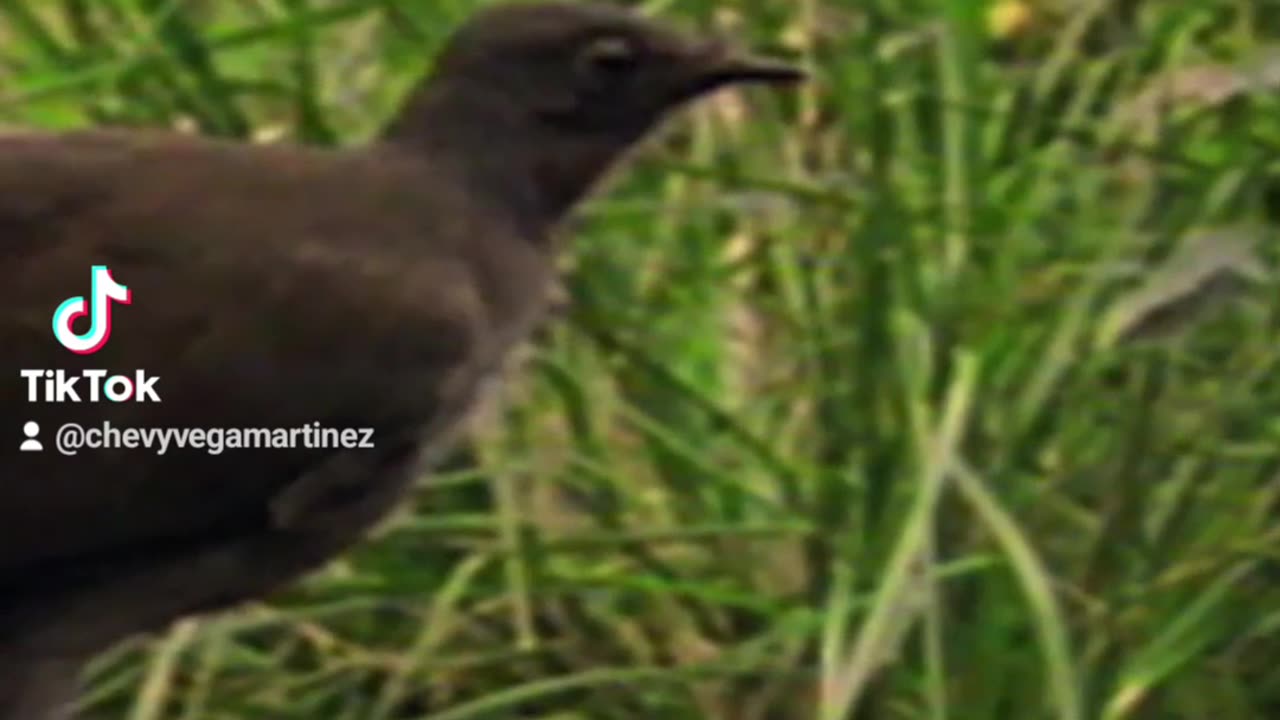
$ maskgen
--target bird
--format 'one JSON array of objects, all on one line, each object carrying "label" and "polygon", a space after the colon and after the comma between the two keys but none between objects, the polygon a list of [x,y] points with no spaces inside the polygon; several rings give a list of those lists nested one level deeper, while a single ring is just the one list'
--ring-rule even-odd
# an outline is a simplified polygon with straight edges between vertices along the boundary
[{"label": "bird", "polygon": [[[126,638],[158,630],[181,618],[223,611],[288,586],[363,540],[457,441],[481,388],[546,319],[558,256],[567,246],[566,220],[675,110],[729,85],[795,85],[807,76],[795,63],[763,57],[628,9],[602,3],[542,1],[493,5],[476,12],[447,37],[425,77],[376,139],[355,147],[319,147],[287,142],[260,144],[152,130],[103,128],[66,132],[19,131],[0,136],[0,265],[8,274],[0,317],[0,414],[0,720],[65,718],[76,674],[88,660]],[[203,430],[204,442],[156,449],[156,431]],[[61,453],[63,431],[75,426],[83,444]]]}]

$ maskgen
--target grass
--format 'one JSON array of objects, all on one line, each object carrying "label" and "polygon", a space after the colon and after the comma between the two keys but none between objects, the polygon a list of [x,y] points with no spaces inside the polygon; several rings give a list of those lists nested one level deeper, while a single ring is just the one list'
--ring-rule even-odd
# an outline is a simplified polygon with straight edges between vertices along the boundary
[{"label": "grass", "polygon": [[[802,719],[1239,720],[1280,716],[1280,317],[1276,273],[1280,188],[1280,5],[1272,0],[967,2],[891,0],[692,0],[649,3],[650,9],[802,55],[819,80],[797,98],[730,94],[688,116],[586,213],[566,274],[570,319],[549,331],[458,462],[423,485],[414,505],[376,540],[271,603],[192,623],[116,651],[94,665],[84,709],[90,717],[150,720]],[[98,123],[165,125],[217,134],[346,144],[374,135],[449,30],[475,3],[380,0],[105,0],[0,0],[0,123],[62,129]]]}]

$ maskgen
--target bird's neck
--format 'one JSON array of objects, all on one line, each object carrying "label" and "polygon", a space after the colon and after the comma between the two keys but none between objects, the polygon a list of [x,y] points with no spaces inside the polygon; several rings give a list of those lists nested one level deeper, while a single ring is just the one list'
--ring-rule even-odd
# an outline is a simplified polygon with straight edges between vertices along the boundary
[{"label": "bird's neck", "polygon": [[469,191],[478,194],[502,211],[515,211],[520,222],[537,228],[545,236],[592,188],[618,159],[622,149],[613,137],[576,135],[543,125],[501,97],[491,96],[470,87],[457,88],[445,83],[435,83],[415,95],[383,135],[383,141],[400,145],[424,156],[433,165],[446,164],[468,183]]}]

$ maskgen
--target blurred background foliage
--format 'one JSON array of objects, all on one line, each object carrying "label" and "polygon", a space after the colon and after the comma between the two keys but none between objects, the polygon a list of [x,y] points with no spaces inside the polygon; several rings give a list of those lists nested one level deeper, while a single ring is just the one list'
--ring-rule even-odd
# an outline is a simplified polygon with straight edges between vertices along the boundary
[{"label": "blurred background foliage", "polygon": [[[565,261],[565,320],[544,332],[465,448],[374,541],[271,603],[180,626],[102,657],[88,677],[85,716],[136,720],[837,719],[853,718],[1242,720],[1280,717],[1280,317],[1276,275],[1280,188],[1280,3],[1276,0],[665,0],[644,9],[805,60],[817,79],[797,97],[729,93],[687,115],[581,216],[575,253]],[[0,123],[16,127],[152,126],[265,141],[354,144],[373,138],[475,0],[0,0]]]}]

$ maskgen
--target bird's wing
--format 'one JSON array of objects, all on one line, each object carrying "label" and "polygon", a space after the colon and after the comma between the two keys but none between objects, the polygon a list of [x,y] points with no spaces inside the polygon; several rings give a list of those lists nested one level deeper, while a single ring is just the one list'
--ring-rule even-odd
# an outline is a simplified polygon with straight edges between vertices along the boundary
[{"label": "bird's wing", "polygon": [[[428,424],[468,386],[467,370],[483,333],[482,306],[465,263],[455,253],[470,229],[440,212],[438,221],[420,208],[422,188],[405,188],[404,178],[361,175],[365,154],[256,148],[158,136],[95,134],[56,138],[38,135],[0,138],[0,266],[6,271],[5,302],[0,310],[0,430],[0,590],[62,562],[178,542],[264,523],[273,494],[334,454],[329,447],[203,450],[170,448],[158,455],[159,435],[152,435],[149,449],[84,450],[73,458],[57,453],[55,432],[69,422],[93,430],[239,428],[371,427],[388,437]],[[92,265],[105,265],[132,294],[131,304],[113,306],[111,340],[95,355],[75,355],[52,336],[52,313],[68,298],[89,295]],[[153,376],[161,402],[32,403],[23,369]],[[19,452],[27,422],[39,423],[45,453]],[[429,246],[409,254],[396,251],[412,242]],[[89,388],[82,380],[76,388],[84,400]]]}]

